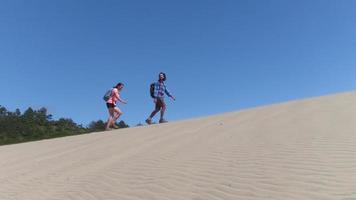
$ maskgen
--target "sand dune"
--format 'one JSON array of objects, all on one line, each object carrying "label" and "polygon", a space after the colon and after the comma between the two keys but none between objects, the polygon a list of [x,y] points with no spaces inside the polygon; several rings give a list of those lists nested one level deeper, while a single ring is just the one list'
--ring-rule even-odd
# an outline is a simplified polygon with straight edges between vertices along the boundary
[{"label": "sand dune", "polygon": [[321,200],[336,199],[347,200],[356,199],[356,93],[341,94],[279,104],[215,116],[151,126],[139,127],[108,132],[54,139],[0,147],[0,200],[140,200],[215,200],[278,199],[282,200],[293,199],[304,199]]}]

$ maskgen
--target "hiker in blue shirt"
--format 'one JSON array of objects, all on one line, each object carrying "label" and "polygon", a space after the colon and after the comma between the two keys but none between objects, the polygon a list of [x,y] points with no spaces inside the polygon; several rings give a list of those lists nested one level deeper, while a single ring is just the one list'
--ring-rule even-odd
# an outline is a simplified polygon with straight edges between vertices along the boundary
[{"label": "hiker in blue shirt", "polygon": [[151,96],[154,100],[155,105],[155,109],[151,114],[146,120],[147,125],[148,124],[152,124],[152,118],[161,110],[159,123],[164,123],[168,122],[164,119],[164,115],[166,110],[166,106],[164,98],[165,96],[166,95],[174,100],[175,100],[175,97],[171,95],[171,94],[164,83],[165,80],[166,82],[166,74],[162,72],[159,74],[159,78],[158,82],[152,83],[150,87],[150,92]]}]

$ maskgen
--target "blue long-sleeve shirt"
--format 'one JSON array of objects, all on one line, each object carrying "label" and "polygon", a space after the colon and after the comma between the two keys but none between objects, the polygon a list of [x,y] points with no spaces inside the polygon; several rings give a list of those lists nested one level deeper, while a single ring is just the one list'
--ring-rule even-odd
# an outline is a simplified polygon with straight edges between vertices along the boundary
[{"label": "blue long-sleeve shirt", "polygon": [[166,86],[163,82],[155,82],[154,85],[154,97],[159,98],[164,98],[165,94],[170,97],[172,97],[171,93],[169,91]]}]

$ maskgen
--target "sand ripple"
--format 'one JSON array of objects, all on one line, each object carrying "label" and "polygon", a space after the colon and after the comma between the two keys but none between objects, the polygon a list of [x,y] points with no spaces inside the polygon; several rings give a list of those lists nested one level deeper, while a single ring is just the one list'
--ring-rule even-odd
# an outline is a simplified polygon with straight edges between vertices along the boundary
[{"label": "sand ripple", "polygon": [[356,93],[346,93],[337,95],[292,102],[204,118],[147,127],[140,127],[110,132],[69,137],[0,147],[0,200],[115,200],[173,200],[201,200],[272,199],[286,200],[290,199],[331,200],[356,200]]}]

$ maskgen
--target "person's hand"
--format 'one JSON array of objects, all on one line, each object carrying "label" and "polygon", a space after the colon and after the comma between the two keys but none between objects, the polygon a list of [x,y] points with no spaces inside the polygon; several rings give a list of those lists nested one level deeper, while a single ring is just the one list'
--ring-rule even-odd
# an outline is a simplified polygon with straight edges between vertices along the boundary
[{"label": "person's hand", "polygon": [[127,101],[122,101],[123,104],[127,104],[129,102]]}]

